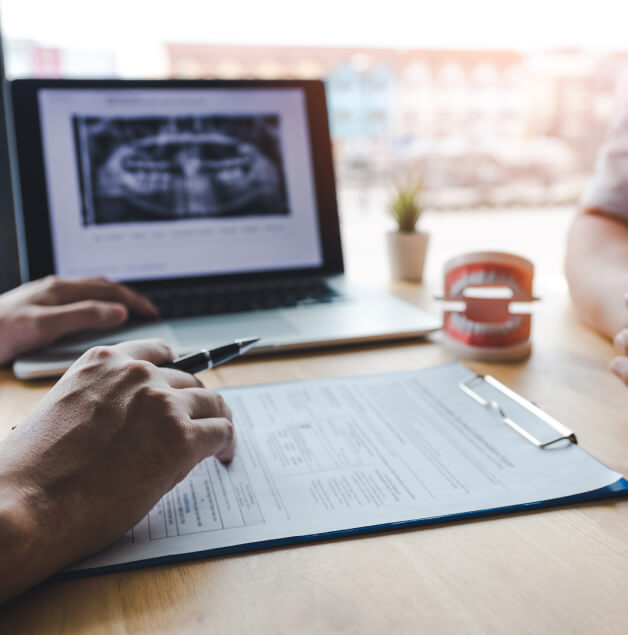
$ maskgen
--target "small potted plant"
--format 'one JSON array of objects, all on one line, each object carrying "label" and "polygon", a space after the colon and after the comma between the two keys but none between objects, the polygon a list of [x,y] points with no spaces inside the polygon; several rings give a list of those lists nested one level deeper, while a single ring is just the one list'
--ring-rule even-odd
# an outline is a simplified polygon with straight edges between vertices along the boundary
[{"label": "small potted plant", "polygon": [[388,250],[392,277],[396,279],[417,282],[421,282],[429,237],[427,233],[417,230],[417,224],[423,210],[420,201],[422,182],[421,177],[414,178],[395,182],[394,193],[390,208],[391,213],[397,225],[397,230],[389,232],[387,236]]}]

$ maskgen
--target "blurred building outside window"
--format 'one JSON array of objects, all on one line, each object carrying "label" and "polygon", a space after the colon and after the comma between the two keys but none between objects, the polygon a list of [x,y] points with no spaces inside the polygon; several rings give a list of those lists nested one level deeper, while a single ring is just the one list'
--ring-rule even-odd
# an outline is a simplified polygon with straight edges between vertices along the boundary
[{"label": "blurred building outside window", "polygon": [[[340,189],[385,187],[394,175],[409,170],[424,174],[427,205],[434,208],[572,204],[577,201],[591,173],[597,151],[612,116],[619,104],[628,99],[628,52],[593,53],[573,48],[524,53],[512,50],[476,50],[398,49],[350,47],[198,45],[172,41],[161,44],[160,73],[155,62],[145,76],[179,78],[322,78],[326,83],[330,122]],[[120,68],[121,54],[113,40],[110,49],[88,50],[47,46],[38,42],[7,36],[4,41],[8,77],[98,77],[127,76]]]}]

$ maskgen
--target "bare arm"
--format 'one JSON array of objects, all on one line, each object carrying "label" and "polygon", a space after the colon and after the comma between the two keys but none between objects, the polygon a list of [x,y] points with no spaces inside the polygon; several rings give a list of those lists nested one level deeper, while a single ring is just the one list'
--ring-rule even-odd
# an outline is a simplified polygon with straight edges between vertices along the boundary
[{"label": "bare arm", "polygon": [[588,209],[576,217],[569,233],[566,264],[566,273],[572,298],[583,319],[593,327],[609,337],[614,337],[620,330],[628,325],[628,311],[624,297],[628,290],[628,223],[617,217],[611,216],[600,210]]}]

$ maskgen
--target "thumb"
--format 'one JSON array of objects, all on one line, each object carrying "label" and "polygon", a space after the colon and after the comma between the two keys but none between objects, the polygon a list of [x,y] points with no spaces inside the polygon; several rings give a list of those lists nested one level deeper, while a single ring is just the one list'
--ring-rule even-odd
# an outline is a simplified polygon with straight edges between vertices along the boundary
[{"label": "thumb", "polygon": [[117,326],[125,322],[128,316],[128,311],[126,307],[119,303],[91,300],[87,300],[63,305],[41,307],[36,317],[40,339],[40,344],[47,344],[65,335],[78,331],[90,329],[99,329]]},{"label": "thumb", "polygon": [[233,459],[235,447],[235,436],[233,423],[228,418],[210,418],[206,419],[197,419],[191,420],[189,424],[195,437],[195,444],[201,455],[198,460],[214,455],[219,460],[224,463],[228,463]]}]

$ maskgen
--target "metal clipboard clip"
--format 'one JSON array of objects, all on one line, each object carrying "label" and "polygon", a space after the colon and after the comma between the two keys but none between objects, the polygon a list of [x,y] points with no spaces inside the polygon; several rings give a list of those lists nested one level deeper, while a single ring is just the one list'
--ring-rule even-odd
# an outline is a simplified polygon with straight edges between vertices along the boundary
[{"label": "metal clipboard clip", "polygon": [[[538,448],[544,449],[561,441],[568,441],[572,443],[578,443],[575,433],[540,409],[540,408],[514,392],[490,375],[474,375],[465,380],[458,383],[458,387],[478,404],[497,413],[505,423]],[[535,437],[509,417],[502,406],[496,401],[489,401],[477,393],[473,388],[479,382],[486,383],[552,427],[560,435],[554,438],[544,442]]]}]

